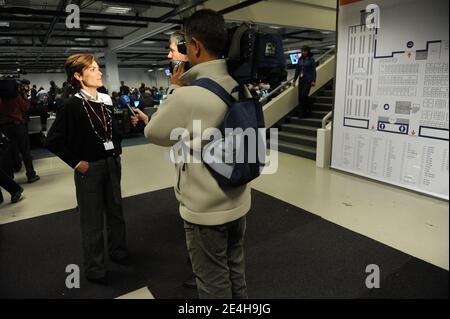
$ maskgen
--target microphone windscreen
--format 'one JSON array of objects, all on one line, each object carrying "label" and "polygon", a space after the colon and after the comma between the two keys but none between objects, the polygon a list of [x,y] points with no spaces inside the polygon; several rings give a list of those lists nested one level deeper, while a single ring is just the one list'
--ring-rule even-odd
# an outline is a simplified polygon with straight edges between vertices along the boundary
[{"label": "microphone windscreen", "polygon": [[129,96],[127,95],[122,95],[119,100],[120,104],[122,107],[126,107],[131,101]]}]

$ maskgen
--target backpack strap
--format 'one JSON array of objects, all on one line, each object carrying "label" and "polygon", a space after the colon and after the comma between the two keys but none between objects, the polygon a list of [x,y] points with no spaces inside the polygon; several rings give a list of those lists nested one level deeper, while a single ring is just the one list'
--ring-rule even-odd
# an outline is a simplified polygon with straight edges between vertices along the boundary
[{"label": "backpack strap", "polygon": [[[227,105],[230,109],[232,107],[235,101],[233,97],[221,86],[216,82],[208,78],[200,78],[193,83],[194,86],[198,86],[206,89],[210,91],[215,94],[223,100]],[[235,88],[234,87],[233,92],[237,89]]]}]

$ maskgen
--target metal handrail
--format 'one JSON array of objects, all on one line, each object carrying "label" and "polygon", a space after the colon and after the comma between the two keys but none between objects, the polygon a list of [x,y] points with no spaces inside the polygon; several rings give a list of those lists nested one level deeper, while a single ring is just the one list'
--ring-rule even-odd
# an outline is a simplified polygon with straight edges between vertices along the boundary
[{"label": "metal handrail", "polygon": [[315,61],[317,62],[321,60],[332,52],[335,51],[336,47],[335,46],[333,47],[328,50],[323,54],[316,59]]},{"label": "metal handrail", "polygon": [[[287,85],[291,83],[293,83],[294,78],[291,79],[286,81],[281,84],[276,88],[270,92],[267,96],[261,98],[259,101],[263,104],[270,98],[277,93]],[[332,47],[323,54],[320,56],[315,60],[316,62],[321,61],[324,57],[328,56],[331,52],[335,51],[336,47]]]},{"label": "metal handrail", "polygon": [[327,124],[327,121],[332,118],[333,112],[334,111],[330,111],[322,120],[322,129],[325,129]]},{"label": "metal handrail", "polygon": [[260,103],[264,103],[271,97],[276,93],[286,86],[287,85],[292,82],[293,82],[294,78],[291,79],[286,81],[281,84],[276,88],[270,92],[267,96],[263,97],[259,100]]}]

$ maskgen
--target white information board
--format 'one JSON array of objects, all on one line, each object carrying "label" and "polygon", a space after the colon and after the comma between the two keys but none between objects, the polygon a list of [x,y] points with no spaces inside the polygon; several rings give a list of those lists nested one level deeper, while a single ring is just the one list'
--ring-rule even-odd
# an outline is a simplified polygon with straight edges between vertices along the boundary
[{"label": "white information board", "polygon": [[[336,90],[333,130],[332,167],[341,170],[449,200],[449,5],[449,0],[373,0],[367,1],[341,0],[339,12]],[[368,14],[365,8],[373,8],[378,8]]]}]

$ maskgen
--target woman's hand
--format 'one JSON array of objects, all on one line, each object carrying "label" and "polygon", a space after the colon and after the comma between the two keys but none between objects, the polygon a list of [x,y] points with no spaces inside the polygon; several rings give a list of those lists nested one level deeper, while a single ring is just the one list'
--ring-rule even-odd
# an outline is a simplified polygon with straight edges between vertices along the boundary
[{"label": "woman's hand", "polygon": [[80,161],[80,162],[76,169],[78,171],[82,174],[84,175],[88,172],[89,168],[89,163],[85,161]]}]

